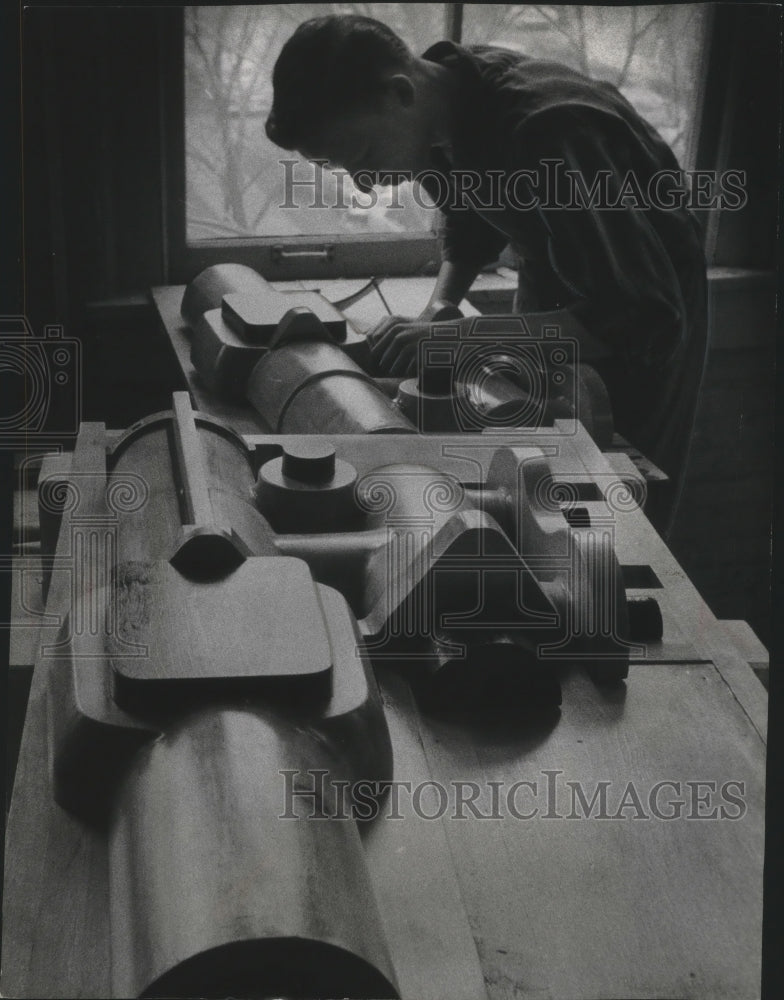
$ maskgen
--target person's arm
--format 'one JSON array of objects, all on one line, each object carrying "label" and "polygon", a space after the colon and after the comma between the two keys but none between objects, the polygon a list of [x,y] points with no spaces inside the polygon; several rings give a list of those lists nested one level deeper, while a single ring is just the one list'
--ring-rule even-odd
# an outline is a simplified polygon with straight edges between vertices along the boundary
[{"label": "person's arm", "polygon": [[417,319],[390,315],[367,334],[373,360],[379,373],[394,375],[410,374],[416,364],[416,345],[428,332],[428,327],[449,305],[455,308],[446,311],[446,318],[451,319],[458,315],[457,308],[466,295],[482,267],[496,259],[507,243],[507,238],[474,211],[467,209],[457,211],[447,208],[442,211],[441,225],[438,233],[442,263],[430,299]]},{"label": "person's arm", "polygon": [[[432,337],[438,328],[460,339],[466,339],[471,337],[477,324],[484,319],[495,321],[502,317],[495,316],[479,317],[472,316],[457,318],[446,317],[440,321],[428,320],[403,321],[394,317],[389,318],[386,330],[372,343],[371,352],[378,370],[393,376],[414,375],[421,341]],[[563,309],[544,312],[531,312],[511,317],[517,324],[521,318],[526,325],[532,339],[541,340],[555,329],[559,335],[578,345],[576,349],[576,357],[583,357],[583,349],[585,345],[601,354],[601,345],[591,343],[592,339],[578,319],[570,310]]]},{"label": "person's arm", "polygon": [[480,265],[474,262],[465,262],[457,260],[443,260],[429,302],[418,318],[422,321],[430,321],[446,303],[458,307],[469,291],[480,269]]},{"label": "person's arm", "polygon": [[439,319],[450,320],[460,316],[459,305],[469,290],[481,266],[476,263],[444,259],[428,303],[418,317],[414,319],[397,316],[387,317],[367,334],[373,360],[379,372],[392,375],[410,374],[415,362],[418,342],[429,333],[430,325]]}]

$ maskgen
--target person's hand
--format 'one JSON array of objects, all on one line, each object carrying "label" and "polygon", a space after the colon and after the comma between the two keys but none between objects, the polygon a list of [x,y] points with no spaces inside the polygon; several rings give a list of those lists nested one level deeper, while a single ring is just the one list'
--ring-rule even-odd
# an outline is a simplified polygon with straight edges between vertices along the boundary
[{"label": "person's hand", "polygon": [[440,322],[449,323],[463,316],[458,307],[443,301],[431,302],[420,317],[415,319],[398,316],[390,316],[383,320],[366,335],[377,372],[392,376],[416,375],[418,352],[420,341],[432,335],[432,327]]},{"label": "person's hand", "polygon": [[418,346],[421,340],[429,336],[431,324],[425,321],[390,315],[367,334],[372,359],[376,370],[379,374],[402,377],[415,374],[418,354]]}]

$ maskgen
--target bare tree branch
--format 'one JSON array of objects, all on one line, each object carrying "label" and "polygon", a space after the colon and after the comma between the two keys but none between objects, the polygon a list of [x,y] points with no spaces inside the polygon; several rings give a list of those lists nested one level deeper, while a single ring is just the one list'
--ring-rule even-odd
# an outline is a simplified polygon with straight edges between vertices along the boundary
[{"label": "bare tree branch", "polygon": [[661,8],[653,14],[650,20],[639,29],[637,29],[639,8],[632,6],[632,27],[625,60],[623,65],[618,75],[616,86],[621,87],[626,81],[626,77],[629,70],[639,42],[656,22],[660,20],[665,12],[666,8]]},{"label": "bare tree branch", "polygon": [[224,222],[212,219],[193,216],[189,216],[188,221],[189,225],[200,225],[212,228],[220,231],[227,235],[237,237],[256,235],[249,231],[243,231]]},{"label": "bare tree branch", "polygon": [[[197,18],[193,29],[188,29],[185,34],[186,40],[191,42],[198,54],[200,55],[204,65],[204,69],[208,76],[212,84],[213,90],[217,90],[220,86],[220,80],[215,75],[211,59],[204,47],[200,33],[198,29],[199,23]],[[199,8],[194,9],[199,10]]]},{"label": "bare tree branch", "polygon": [[638,7],[633,7],[631,11],[631,24],[625,59],[618,73],[615,85],[620,88],[625,82],[627,74],[634,56],[636,48],[637,38]]},{"label": "bare tree branch", "polygon": [[571,35],[560,23],[560,18],[552,16],[544,7],[537,5],[533,5],[533,9],[537,11],[543,17],[547,20],[568,40],[571,45],[576,47],[576,43]]},{"label": "bare tree branch", "polygon": [[583,6],[577,7],[577,14],[579,33],[579,45],[580,67],[581,71],[587,74],[589,71],[589,67],[584,13]]},{"label": "bare tree branch", "polygon": [[191,146],[190,145],[186,151],[186,155],[192,158],[214,174],[219,175],[220,169],[218,165],[216,164],[205,155]]},{"label": "bare tree branch", "polygon": [[245,192],[258,182],[265,173],[270,171],[271,165],[269,162],[265,162],[253,175],[248,178],[243,187],[243,192]]},{"label": "bare tree branch", "polygon": [[255,216],[251,224],[251,228],[254,232],[254,235],[257,227],[262,218],[269,209],[274,200],[274,195],[267,196],[267,198],[261,208]]}]

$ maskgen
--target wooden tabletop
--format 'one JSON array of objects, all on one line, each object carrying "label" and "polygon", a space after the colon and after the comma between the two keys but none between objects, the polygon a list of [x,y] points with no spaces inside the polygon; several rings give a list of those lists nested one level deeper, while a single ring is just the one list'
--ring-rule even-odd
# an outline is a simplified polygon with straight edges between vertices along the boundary
[{"label": "wooden tabletop", "polygon": [[[579,669],[564,675],[562,711],[554,718],[524,721],[514,716],[434,717],[417,704],[405,679],[388,666],[376,669],[394,752],[395,778],[421,790],[420,813],[439,812],[433,781],[451,791],[446,814],[429,820],[415,813],[410,795],[400,797],[402,819],[379,818],[362,830],[364,847],[401,995],[412,1000],[611,1000],[615,998],[752,998],[759,995],[762,905],[766,697],[763,686],[640,511],[633,508],[615,518],[616,550],[621,564],[652,569],[668,637],[694,651],[679,662],[662,662],[654,657],[632,665],[627,683],[614,690],[597,688]],[[52,803],[46,740],[46,660],[40,660],[34,674],[7,834],[2,994],[15,997],[102,997],[109,988],[107,853],[103,839]],[[457,791],[467,781],[479,785],[478,816],[455,806]],[[588,799],[604,787],[607,807],[586,817],[574,790],[578,786]],[[591,472],[611,475],[612,467],[593,450]],[[158,308],[173,307],[177,292],[155,291]],[[501,816],[492,810],[493,787],[501,790]]]}]

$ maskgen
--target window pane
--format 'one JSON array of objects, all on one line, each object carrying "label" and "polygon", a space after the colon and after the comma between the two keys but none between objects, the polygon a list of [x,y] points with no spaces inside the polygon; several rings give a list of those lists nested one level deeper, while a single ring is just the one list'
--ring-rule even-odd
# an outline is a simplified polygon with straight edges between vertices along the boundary
[{"label": "window pane", "polygon": [[655,6],[581,6],[466,4],[464,11],[463,44],[494,44],[517,50],[532,57],[561,62],[592,77],[613,83],[670,145],[682,166],[686,167],[696,106],[699,67],[706,10],[704,4],[675,4]]},{"label": "window pane", "polygon": [[[444,4],[373,3],[369,4],[305,4],[185,8],[185,36],[186,240],[226,240],[239,237],[419,232],[431,230],[434,212],[426,207],[425,194],[403,184],[397,193],[383,189],[377,205],[372,209],[352,208],[353,185],[346,175],[324,170],[320,197],[313,188],[318,169],[273,145],[267,138],[263,128],[272,102],[271,74],[282,45],[303,20],[326,13],[363,13],[385,22],[418,53],[444,35]],[[281,160],[297,160],[287,168],[295,180],[310,182],[285,190],[286,169]]]}]

